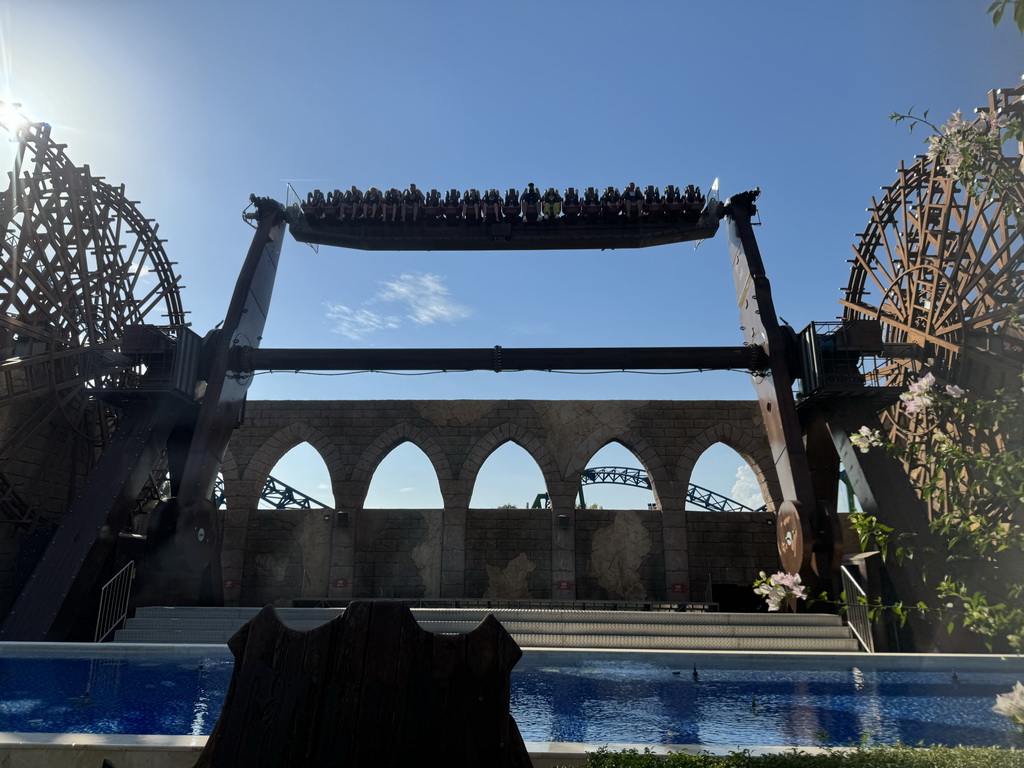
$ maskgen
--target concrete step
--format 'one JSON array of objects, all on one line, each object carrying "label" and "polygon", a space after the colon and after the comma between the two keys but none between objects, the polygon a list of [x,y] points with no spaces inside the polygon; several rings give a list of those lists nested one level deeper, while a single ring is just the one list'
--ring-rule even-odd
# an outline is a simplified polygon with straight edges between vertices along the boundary
[{"label": "concrete step", "polygon": [[[435,608],[411,608],[418,620],[459,621],[479,621],[491,613],[502,622],[518,620],[552,622],[599,620],[603,623],[687,625],[720,625],[745,624],[827,626],[842,626],[840,617],[828,614],[784,613],[694,613],[627,611],[608,611],[564,609],[545,610],[537,609]],[[195,618],[205,620],[219,618],[248,620],[261,609],[253,607],[141,607],[136,610],[136,618]],[[336,608],[276,608],[278,615],[288,625],[297,620],[327,622],[344,611]]]},{"label": "concrete step", "polygon": [[[629,634],[660,636],[743,636],[814,637],[845,636],[849,632],[840,624],[814,624],[804,625],[787,623],[771,624],[762,623],[752,624],[739,623],[711,625],[628,623],[607,623],[593,620],[527,621],[513,619],[501,622],[510,633],[551,634],[569,633],[622,635]],[[126,629],[155,631],[168,630],[200,630],[234,632],[245,622],[238,618],[142,618],[136,617],[128,621]],[[470,633],[480,622],[476,620],[439,620],[417,616],[418,624],[427,631],[446,633]],[[284,623],[292,629],[305,631],[324,625],[321,618],[312,619],[283,616]]]},{"label": "concrete step", "polygon": [[[500,608],[413,608],[413,613],[424,630],[440,633],[464,633],[472,630],[489,613],[496,616],[522,647],[670,650],[713,650],[858,651],[858,643],[838,616],[820,614],[756,613],[694,613],[560,609],[553,610]],[[242,625],[261,610],[255,607],[142,607],[115,636],[115,642],[135,643],[224,644]],[[341,615],[341,608],[278,608],[277,613],[286,625],[297,630],[310,630]]]},{"label": "concrete step", "polygon": [[[841,637],[687,636],[640,635],[620,634],[545,634],[510,632],[520,647],[625,649],[660,650],[749,650],[857,652],[858,642],[849,636]],[[125,629],[117,633],[116,642],[131,643],[214,644],[225,644],[234,631],[196,630],[145,630]]]}]

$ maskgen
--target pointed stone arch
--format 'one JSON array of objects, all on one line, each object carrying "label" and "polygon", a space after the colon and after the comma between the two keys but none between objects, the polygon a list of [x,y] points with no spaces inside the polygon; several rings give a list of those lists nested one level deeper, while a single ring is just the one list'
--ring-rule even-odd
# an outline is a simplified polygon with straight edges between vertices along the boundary
[{"label": "pointed stone arch", "polygon": [[662,496],[672,479],[669,469],[661,455],[638,430],[632,429],[625,431],[608,426],[602,426],[589,434],[576,446],[565,468],[565,478],[573,478],[577,481],[590,460],[596,453],[610,443],[617,443],[638,458],[650,478],[655,503],[662,509]]},{"label": "pointed stone arch", "polygon": [[591,458],[599,451],[611,443],[618,443],[628,450],[640,460],[655,486],[660,482],[667,482],[671,480],[670,473],[661,456],[640,432],[633,430],[622,432],[605,426],[589,434],[573,452],[565,469],[565,478],[578,477],[586,467]]},{"label": "pointed stone arch", "polygon": [[351,477],[352,483],[363,483],[367,487],[379,463],[396,447],[405,442],[411,442],[427,456],[436,471],[440,483],[452,479],[452,470],[446,454],[438,441],[426,432],[406,420],[394,425],[378,435],[362,453],[354,466]]},{"label": "pointed stone arch", "polygon": [[767,439],[763,435],[740,428],[732,424],[718,424],[705,430],[692,438],[682,451],[675,472],[677,482],[681,484],[689,484],[694,467],[699,459],[708,448],[717,443],[722,443],[737,452],[750,467],[754,473],[763,496],[770,510],[774,511],[781,502],[781,491]]},{"label": "pointed stone arch", "polygon": [[[303,422],[294,422],[284,427],[265,441],[256,451],[248,463],[242,481],[242,503],[248,508],[257,509],[264,482],[278,462],[289,450],[302,443],[309,443],[319,455],[326,465],[331,481],[332,489],[337,487],[344,475],[344,462],[335,444],[317,429]],[[333,493],[336,500],[338,493]]]},{"label": "pointed stone arch", "polygon": [[539,467],[546,483],[549,488],[562,479],[555,461],[548,449],[545,441],[520,425],[513,422],[506,422],[493,429],[478,440],[469,451],[459,473],[459,480],[470,488],[474,485],[479,472],[487,458],[499,447],[508,442],[514,442],[522,448],[532,457]]}]

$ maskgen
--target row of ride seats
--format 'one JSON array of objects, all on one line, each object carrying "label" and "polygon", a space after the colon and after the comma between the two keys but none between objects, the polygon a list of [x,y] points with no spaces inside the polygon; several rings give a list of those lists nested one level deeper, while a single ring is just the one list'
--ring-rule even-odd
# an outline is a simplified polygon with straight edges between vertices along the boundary
[{"label": "row of ride seats", "polygon": [[699,188],[689,185],[683,190],[668,184],[663,195],[657,187],[648,186],[643,192],[632,182],[621,192],[611,185],[600,195],[594,187],[588,187],[581,196],[575,188],[569,187],[561,194],[552,187],[543,193],[531,183],[520,194],[512,187],[503,195],[494,188],[482,194],[474,188],[461,193],[452,188],[442,197],[438,190],[432,189],[425,195],[413,184],[404,191],[392,188],[382,193],[374,186],[364,193],[354,186],[343,192],[337,189],[324,195],[319,189],[309,193],[301,208],[308,220],[327,219],[337,221],[435,222],[442,219],[451,223],[463,221],[529,221],[583,218],[613,220],[620,216],[640,220],[666,219],[670,221],[698,218],[706,201]]}]

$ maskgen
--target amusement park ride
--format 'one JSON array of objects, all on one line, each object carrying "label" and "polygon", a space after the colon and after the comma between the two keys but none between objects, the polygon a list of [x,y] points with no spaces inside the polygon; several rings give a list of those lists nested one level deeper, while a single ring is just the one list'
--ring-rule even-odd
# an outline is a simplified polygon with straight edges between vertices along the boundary
[{"label": "amusement park ride", "polygon": [[[835,512],[840,459],[864,509],[896,527],[928,536],[928,508],[914,492],[905,467],[896,459],[853,451],[849,431],[881,419],[891,439],[902,439],[928,426],[892,404],[908,383],[927,370],[941,382],[985,392],[1012,382],[1024,361],[1021,337],[1007,322],[1024,297],[1024,235],[999,200],[977,201],[927,157],[899,170],[898,178],[870,208],[871,218],[854,251],[841,320],[796,331],[780,323],[752,226],[758,191],[702,200],[699,209],[594,211],[568,206],[548,220],[503,209],[490,216],[420,208],[412,221],[378,219],[342,209],[340,193],[287,206],[254,195],[244,217],[256,227],[222,327],[201,338],[187,327],[176,275],[153,223],[116,187],[70,161],[44,123],[8,126],[19,143],[16,165],[0,204],[4,238],[0,263],[0,518],[10,530],[47,526],[54,531],[0,630],[0,640],[66,639],[104,576],[120,531],[139,503],[156,501],[158,480],[169,474],[171,500],[159,503],[150,520],[148,545],[172,553],[180,568],[203,575],[193,601],[215,605],[221,598],[215,482],[255,370],[477,370],[742,369],[751,372],[784,497],[775,514],[782,567],[827,587],[838,568],[840,527]],[[285,230],[303,242],[373,250],[483,250],[632,248],[712,238],[724,220],[739,306],[742,343],[734,347],[366,350],[260,349]],[[53,499],[25,489],[26,466],[43,462],[69,473],[67,499]],[[987,109],[1018,117],[1024,109],[1024,87],[992,92]],[[921,587],[910,570],[894,568],[891,579],[905,603],[917,600]]]}]

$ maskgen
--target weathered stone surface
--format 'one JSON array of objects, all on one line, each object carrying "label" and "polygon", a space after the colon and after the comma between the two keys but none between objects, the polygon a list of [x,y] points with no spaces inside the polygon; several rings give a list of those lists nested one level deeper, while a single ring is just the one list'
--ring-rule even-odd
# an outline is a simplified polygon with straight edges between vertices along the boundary
[{"label": "weathered stone surface", "polygon": [[635,512],[617,511],[611,524],[597,531],[593,537],[589,568],[590,574],[596,578],[600,586],[609,592],[611,596],[629,600],[643,600],[649,597],[638,573],[644,558],[651,550],[651,538]]},{"label": "weathered stone surface", "polygon": [[527,576],[535,570],[535,566],[528,558],[525,553],[520,552],[505,568],[490,565],[486,565],[488,586],[483,595],[486,598],[511,599],[524,599],[532,597],[528,585]]}]

